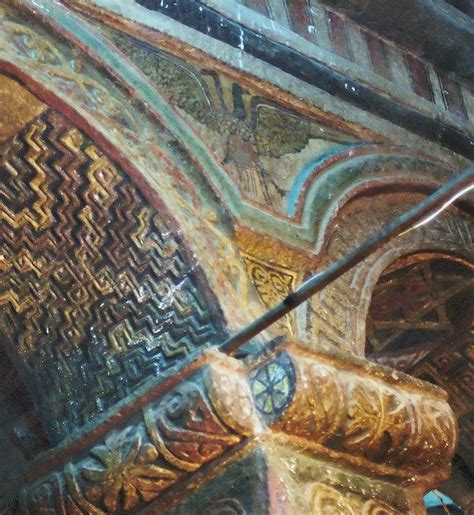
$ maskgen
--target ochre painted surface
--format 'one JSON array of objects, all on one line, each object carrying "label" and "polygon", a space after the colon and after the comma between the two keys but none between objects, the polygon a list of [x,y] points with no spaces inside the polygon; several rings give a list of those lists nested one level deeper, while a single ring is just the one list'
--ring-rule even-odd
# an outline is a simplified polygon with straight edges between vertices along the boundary
[{"label": "ochre painted surface", "polygon": [[0,75],[0,143],[5,141],[13,136],[29,122],[46,109],[46,105],[41,102],[18,83],[12,79],[4,75]]},{"label": "ochre painted surface", "polygon": [[[91,435],[92,442],[81,457],[68,459],[68,445],[59,446],[53,454],[38,464],[35,481],[23,490],[21,507],[33,514],[43,509],[74,510],[89,513],[129,513],[162,496],[173,486],[179,489],[148,509],[158,513],[181,501],[180,487],[194,492],[193,484],[202,485],[206,475],[197,473],[203,465],[214,461],[223,474],[225,461],[216,461],[229,450],[239,450],[244,455],[256,447],[265,449],[274,457],[268,462],[280,461],[282,468],[290,465],[291,481],[301,477],[299,485],[316,515],[321,506],[329,505],[340,496],[340,503],[347,504],[357,513],[360,507],[385,506],[385,502],[367,499],[367,488],[374,479],[372,497],[398,499],[397,503],[407,502],[407,498],[386,486],[381,488],[377,481],[404,481],[414,489],[426,489],[446,476],[454,449],[456,422],[442,391],[403,375],[397,377],[379,366],[328,354],[307,352],[295,341],[281,342],[273,355],[261,357],[246,365],[215,350],[206,353],[201,368],[185,370],[180,383],[129,415],[130,419],[102,435]],[[330,473],[319,481],[304,472],[307,463],[315,459],[335,462],[342,472]],[[355,478],[353,470],[363,477],[351,487],[349,478]],[[304,506],[290,497],[288,506]],[[248,470],[245,474],[265,474],[263,467],[260,471]],[[338,474],[342,491],[326,483],[337,485]],[[327,464],[322,470],[330,471],[333,467]]]}]

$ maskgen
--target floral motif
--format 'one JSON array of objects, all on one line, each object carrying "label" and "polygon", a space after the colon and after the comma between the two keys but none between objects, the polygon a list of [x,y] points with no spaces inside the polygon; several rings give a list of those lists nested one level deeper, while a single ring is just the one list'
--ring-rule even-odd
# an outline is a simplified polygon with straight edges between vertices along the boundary
[{"label": "floral motif", "polygon": [[392,507],[385,503],[381,501],[373,499],[365,502],[362,508],[362,515],[397,515],[398,512]]},{"label": "floral motif", "polygon": [[[328,364],[326,356],[322,354],[320,360],[317,353],[310,353],[295,346],[285,350],[294,367],[296,379],[291,383],[297,385],[291,402],[281,413],[279,419],[272,422],[273,428],[287,434],[301,437],[312,442],[322,443],[327,448],[366,458],[374,464],[393,467],[407,467],[402,473],[412,475],[414,470],[425,473],[430,470],[433,474],[443,475],[454,451],[456,424],[453,412],[440,394],[426,390],[417,390],[421,385],[406,382],[395,389],[393,385],[383,380],[387,375],[378,376],[354,363],[350,372],[339,368],[338,363]],[[256,396],[255,405],[261,410]],[[391,379],[400,379],[392,374]]]},{"label": "floral motif", "polygon": [[142,438],[140,434],[134,436],[128,429],[120,433],[113,433],[106,438],[105,445],[95,446],[90,453],[102,464],[103,468],[96,464],[85,466],[82,470],[82,476],[91,483],[85,488],[85,497],[95,505],[103,505],[108,512],[120,512],[129,510],[136,506],[141,500],[149,501],[157,497],[161,491],[178,479],[178,473],[154,464],[159,456],[155,446],[149,443],[142,445]]},{"label": "floral motif", "polygon": [[367,515],[395,515],[399,512],[389,505],[378,499],[372,499],[366,500],[362,497],[347,490],[339,490],[322,483],[318,482],[313,484],[311,488],[312,506],[312,513],[315,515],[354,515],[358,514]]},{"label": "floral motif", "polygon": [[[147,502],[154,501],[165,490],[209,462],[217,458],[242,440],[242,435],[234,433],[218,415],[215,407],[209,400],[202,384],[202,377],[197,376],[174,388],[163,397],[152,401],[142,409],[142,420],[119,432],[115,431],[108,434],[103,444],[96,446],[89,452],[89,456],[79,463],[70,463],[65,466],[64,476],[71,502],[84,513],[99,515],[106,513],[129,513],[141,508]],[[214,378],[209,377],[209,387],[213,389]]]},{"label": "floral motif", "polygon": [[[421,385],[405,378],[394,388],[393,374],[388,380],[386,371],[374,366],[376,371],[333,355],[328,363],[328,354],[312,352],[290,344],[277,355],[257,364],[252,371],[233,358],[222,356],[216,351],[208,353],[208,362],[202,370],[143,408],[143,420],[120,432],[109,433],[103,445],[94,446],[87,457],[78,463],[65,465],[64,476],[67,492],[66,500],[85,513],[100,515],[104,513],[127,513],[141,508],[145,502],[155,500],[161,492],[217,458],[243,441],[245,436],[260,433],[265,423],[271,425],[273,431],[299,438],[299,442],[318,443],[343,458],[343,454],[370,459],[375,472],[399,476],[428,485],[445,477],[445,471],[454,451],[449,442],[455,441],[455,419],[442,395],[434,390],[423,389]],[[378,500],[373,500],[318,483],[311,490],[312,513],[391,515],[398,511]],[[38,495],[36,490],[44,481],[25,487],[24,492],[29,506],[43,505],[53,510],[56,497],[53,493],[61,489],[61,485],[48,487],[55,490],[51,495]]]},{"label": "floral motif", "polygon": [[188,472],[194,472],[204,464],[218,457],[228,448],[240,442],[241,437],[229,431],[228,427],[217,416],[202,389],[194,383],[190,381],[177,388],[161,401],[148,407],[144,412],[144,417],[149,437],[166,461],[175,468]]},{"label": "floral motif", "polygon": [[364,449],[366,455],[377,461],[391,455],[391,451],[398,449],[401,445],[410,435],[410,419],[405,404],[391,392],[377,387],[379,385],[366,382],[364,385],[358,384],[354,389],[349,401],[348,416],[345,431],[344,448],[353,451]]},{"label": "floral motif", "polygon": [[350,501],[342,493],[335,489],[321,483],[314,483],[312,490],[312,515],[356,515],[357,511]]},{"label": "floral motif", "polygon": [[211,401],[215,410],[227,426],[231,428],[239,434],[246,435],[251,435],[262,431],[262,425],[257,413],[246,377],[241,372],[221,366],[213,366],[208,371],[206,377],[207,387]]}]

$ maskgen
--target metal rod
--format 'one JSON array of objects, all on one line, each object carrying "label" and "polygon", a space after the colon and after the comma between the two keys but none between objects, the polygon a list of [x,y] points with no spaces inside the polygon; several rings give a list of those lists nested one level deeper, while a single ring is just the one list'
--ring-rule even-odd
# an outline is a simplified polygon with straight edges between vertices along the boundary
[{"label": "metal rod", "polygon": [[470,190],[474,188],[474,164],[455,176],[434,193],[387,225],[354,250],[331,265],[323,271],[316,274],[303,283],[297,290],[289,295],[279,304],[269,310],[236,334],[228,338],[220,347],[223,352],[231,354],[242,345],[277,321],[353,267],[358,264],[384,244],[408,230],[419,226],[431,220],[455,200]]}]

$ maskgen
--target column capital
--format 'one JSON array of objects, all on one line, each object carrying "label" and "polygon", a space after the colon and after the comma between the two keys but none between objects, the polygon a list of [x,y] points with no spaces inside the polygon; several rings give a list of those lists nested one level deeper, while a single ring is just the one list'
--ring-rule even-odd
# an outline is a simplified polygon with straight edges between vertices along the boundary
[{"label": "column capital", "polygon": [[[215,463],[221,470],[223,458],[233,461],[232,456],[254,452],[256,448],[273,454],[296,451],[321,466],[341,468],[372,481],[387,481],[414,489],[419,493],[432,487],[448,476],[455,447],[457,431],[456,421],[442,390],[400,373],[347,355],[308,351],[296,341],[288,339],[281,342],[267,354],[240,361],[213,349],[206,352],[200,364],[184,371],[179,382],[154,398],[149,394],[129,405],[126,421],[116,416],[114,425],[99,426],[49,453],[36,463],[36,476],[24,487],[21,497],[23,513],[37,513],[40,508],[56,509],[58,513],[119,513],[134,512],[161,501],[170,502],[176,489],[175,501],[182,499],[182,484],[187,484],[187,492],[193,491],[194,476],[204,464]],[[312,496],[318,499],[331,485],[322,490],[314,482],[319,493]],[[208,468],[209,478],[214,473]]]}]

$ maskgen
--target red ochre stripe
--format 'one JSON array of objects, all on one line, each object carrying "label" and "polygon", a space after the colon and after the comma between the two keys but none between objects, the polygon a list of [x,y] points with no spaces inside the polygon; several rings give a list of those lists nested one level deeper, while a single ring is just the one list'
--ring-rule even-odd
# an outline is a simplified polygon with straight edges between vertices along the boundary
[{"label": "red ochre stripe", "polygon": [[261,14],[268,17],[269,13],[267,5],[266,0],[247,0],[246,5],[248,8],[260,13]]},{"label": "red ochre stripe", "polygon": [[311,19],[307,0],[289,0],[287,3],[288,12],[293,30],[304,38],[314,42],[315,40],[314,32],[309,28],[313,26]]},{"label": "red ochre stripe", "polygon": [[330,34],[333,47],[334,51],[342,57],[349,60],[353,60],[349,46],[346,30],[346,25],[345,21],[342,17],[335,13],[328,11],[326,11],[329,24]]},{"label": "red ochre stripe", "polygon": [[458,114],[464,118],[467,118],[467,113],[460,85],[456,82],[446,76],[440,76],[440,83],[442,90],[443,96],[447,109]]},{"label": "red ochre stripe", "polygon": [[363,32],[367,43],[369,55],[371,62],[373,68],[376,73],[388,79],[392,79],[391,69],[389,64],[387,58],[385,43],[379,38],[373,34],[369,32]]},{"label": "red ochre stripe", "polygon": [[432,102],[434,101],[432,88],[426,68],[423,62],[410,54],[406,54],[406,61],[410,74],[411,81],[415,92],[417,94]]}]

